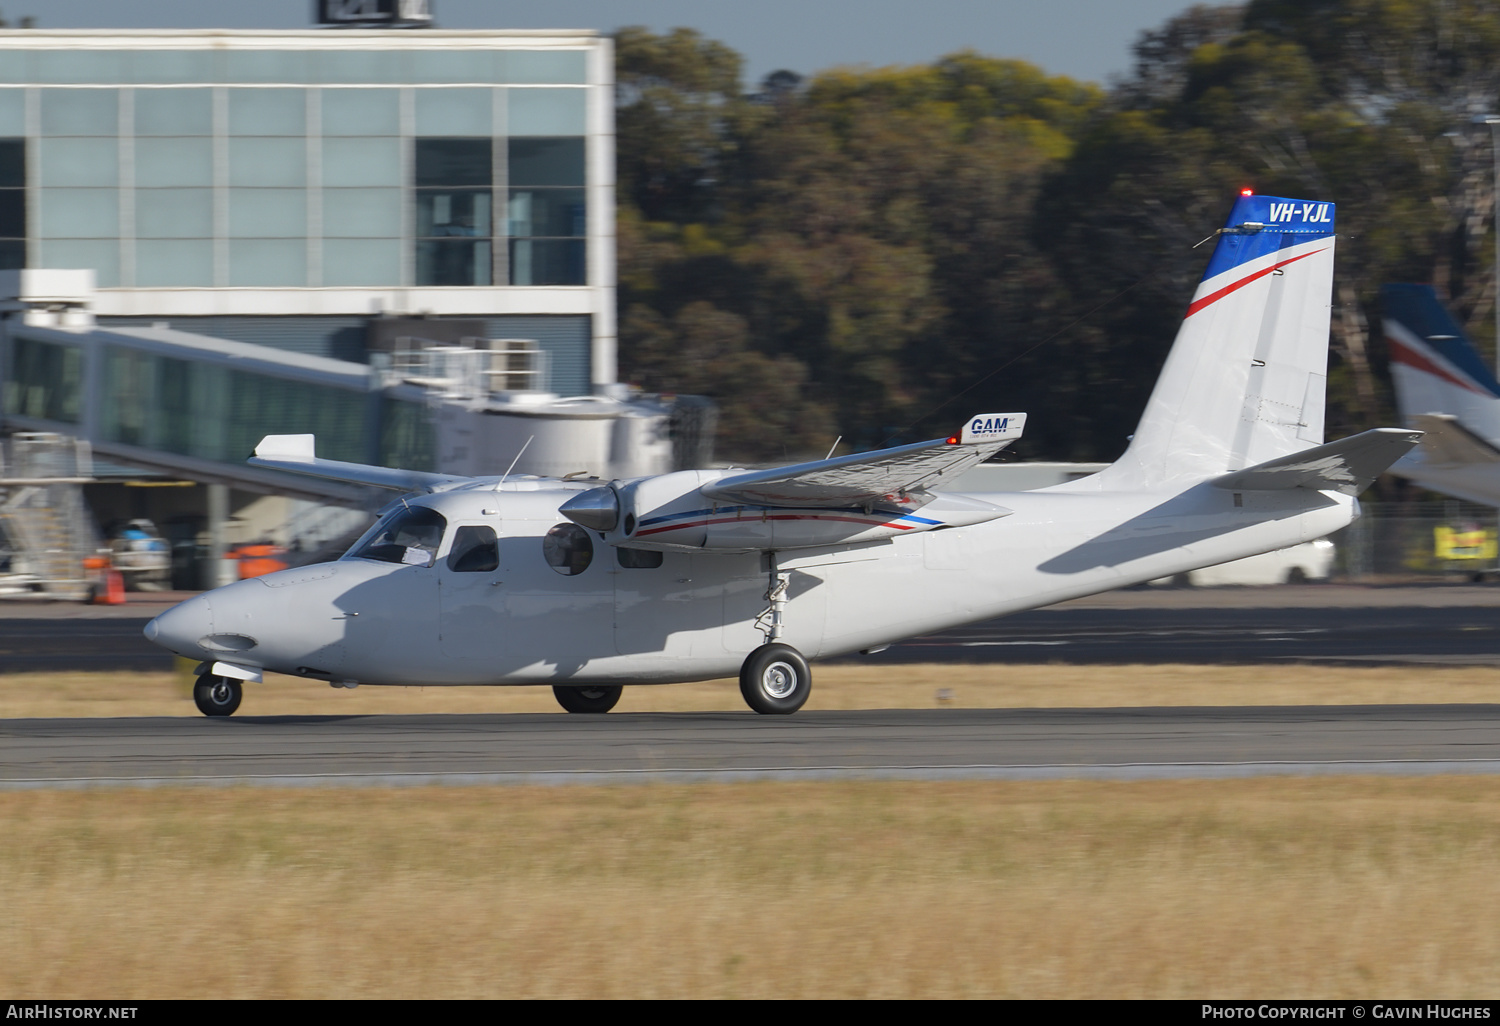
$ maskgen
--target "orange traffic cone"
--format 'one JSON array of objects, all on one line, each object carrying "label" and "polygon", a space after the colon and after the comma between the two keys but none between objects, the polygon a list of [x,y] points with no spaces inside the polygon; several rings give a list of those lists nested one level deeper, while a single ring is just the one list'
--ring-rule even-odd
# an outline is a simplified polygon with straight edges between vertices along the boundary
[{"label": "orange traffic cone", "polygon": [[97,592],[95,599],[96,604],[103,604],[114,605],[126,603],[123,575],[117,570],[107,568],[104,572],[104,587]]}]

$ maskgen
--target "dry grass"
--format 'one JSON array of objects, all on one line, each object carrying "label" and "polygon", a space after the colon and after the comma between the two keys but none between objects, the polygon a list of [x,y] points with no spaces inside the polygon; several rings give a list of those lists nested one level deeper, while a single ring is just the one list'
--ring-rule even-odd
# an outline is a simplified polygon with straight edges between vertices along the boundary
[{"label": "dry grass", "polygon": [[[1500,703],[1500,667],[1196,666],[1190,665],[1110,666],[1046,665],[1015,666],[953,664],[900,666],[816,665],[809,709],[924,708],[942,704],[971,708],[1473,703]],[[559,711],[549,688],[413,688],[365,687],[350,691],[272,674],[263,685],[248,684],[240,715],[293,715]],[[36,717],[196,716],[188,674],[113,673],[0,674],[0,719]],[[641,712],[744,710],[743,701],[733,680],[627,689],[618,710]]]},{"label": "dry grass", "polygon": [[1500,778],[1326,779],[1115,783],[823,783],[624,787],[262,791],[258,790],[0,793],[0,991],[17,998],[420,997],[1492,997],[1500,954]]}]

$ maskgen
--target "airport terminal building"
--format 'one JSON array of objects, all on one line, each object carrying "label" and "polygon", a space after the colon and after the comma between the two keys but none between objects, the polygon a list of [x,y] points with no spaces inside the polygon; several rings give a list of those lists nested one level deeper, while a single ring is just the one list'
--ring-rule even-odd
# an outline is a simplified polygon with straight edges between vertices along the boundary
[{"label": "airport terminal building", "polygon": [[[555,415],[595,419],[615,383],[614,98],[612,40],[590,31],[472,31],[311,28],[292,31],[0,31],[0,443],[0,564],[21,533],[40,537],[53,512],[13,508],[28,491],[3,482],[20,461],[22,435],[83,439],[96,460],[201,487],[89,493],[99,526],[140,515],[179,524],[183,536],[225,523],[257,494],[295,496],[303,503],[369,504],[341,487],[244,465],[262,434],[315,432],[322,457],[438,470],[442,425],[450,427],[446,464],[483,472],[497,457],[468,443],[472,425],[496,423],[494,404],[575,403]],[[470,407],[438,417],[436,405],[457,395]],[[80,464],[59,475],[89,477]],[[58,547],[33,538],[34,552]]]},{"label": "airport terminal building", "polygon": [[[592,32],[309,30],[299,31],[0,31],[0,270],[88,269],[94,284],[35,272],[11,277],[9,308],[0,394],[7,428],[80,432],[106,453],[147,463],[145,449],[176,449],[191,460],[241,461],[244,439],[261,430],[317,430],[338,457],[422,464],[420,451],[372,450],[355,438],[401,435],[403,395],[385,388],[384,416],[359,368],[389,362],[394,337],[522,339],[529,347],[527,386],[562,396],[588,395],[613,383],[615,371],[613,81],[611,41]],[[228,430],[210,429],[217,414],[232,422]]]}]

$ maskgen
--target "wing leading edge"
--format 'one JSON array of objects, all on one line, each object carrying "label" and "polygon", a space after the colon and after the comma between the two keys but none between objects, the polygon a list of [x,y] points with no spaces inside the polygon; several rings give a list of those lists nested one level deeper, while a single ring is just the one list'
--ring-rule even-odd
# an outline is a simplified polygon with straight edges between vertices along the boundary
[{"label": "wing leading edge", "polygon": [[467,482],[469,478],[425,472],[396,469],[324,459],[315,457],[315,436],[311,434],[294,435],[267,435],[258,444],[253,455],[247,462],[251,465],[328,479],[375,486],[405,492],[431,492]]},{"label": "wing leading edge", "polygon": [[889,498],[915,502],[917,507],[931,500],[931,491],[969,468],[984,461],[1022,436],[1026,414],[981,414],[970,419],[959,434],[953,437],[722,478],[701,488],[703,497],[723,502],[788,507],[867,506]]}]

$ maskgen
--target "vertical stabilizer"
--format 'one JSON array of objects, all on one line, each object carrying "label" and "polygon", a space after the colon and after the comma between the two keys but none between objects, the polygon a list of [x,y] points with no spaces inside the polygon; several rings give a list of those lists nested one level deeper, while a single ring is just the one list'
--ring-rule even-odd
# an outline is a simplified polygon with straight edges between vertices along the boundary
[{"label": "vertical stabilizer", "polygon": [[1324,402],[1334,250],[1334,204],[1243,194],[1233,207],[1128,450],[1100,479],[1105,487],[1150,487],[1238,470],[1323,443]]},{"label": "vertical stabilizer", "polygon": [[1429,285],[1391,284],[1382,287],[1383,324],[1399,412],[1407,424],[1428,413],[1454,416],[1463,427],[1494,445],[1500,445],[1500,384]]}]

